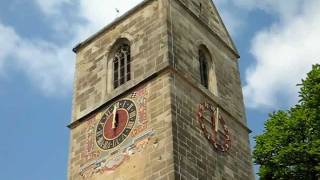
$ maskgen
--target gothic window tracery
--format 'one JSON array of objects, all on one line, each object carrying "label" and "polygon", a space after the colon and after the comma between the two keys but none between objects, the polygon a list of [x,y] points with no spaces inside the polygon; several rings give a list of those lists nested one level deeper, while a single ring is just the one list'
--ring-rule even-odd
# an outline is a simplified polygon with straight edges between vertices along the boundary
[{"label": "gothic window tracery", "polygon": [[128,44],[124,43],[119,45],[114,55],[113,62],[113,83],[114,89],[131,80],[131,62],[130,51],[130,47]]}]

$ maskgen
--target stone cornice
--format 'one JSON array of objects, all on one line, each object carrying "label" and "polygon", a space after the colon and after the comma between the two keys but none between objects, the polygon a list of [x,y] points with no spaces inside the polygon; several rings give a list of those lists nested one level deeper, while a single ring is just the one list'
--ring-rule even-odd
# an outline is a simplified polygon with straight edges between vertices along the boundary
[{"label": "stone cornice", "polygon": [[67,127],[71,129],[72,129],[76,127],[80,124],[85,121],[85,119],[89,117],[96,112],[100,111],[102,108],[109,104],[113,102],[117,99],[120,98],[126,94],[126,92],[130,91],[152,80],[167,69],[169,69],[169,64],[159,70],[151,74],[147,75],[142,79],[134,80],[128,82],[130,83],[126,85],[122,85],[122,88],[117,92],[111,96],[104,99],[103,103],[91,109],[94,109],[88,112],[84,115],[80,117],[77,117],[77,119],[70,123]]}]

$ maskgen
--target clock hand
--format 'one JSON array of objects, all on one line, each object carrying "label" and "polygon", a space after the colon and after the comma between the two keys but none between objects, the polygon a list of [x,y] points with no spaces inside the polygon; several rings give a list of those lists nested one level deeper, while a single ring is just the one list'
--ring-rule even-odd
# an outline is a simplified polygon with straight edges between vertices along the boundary
[{"label": "clock hand", "polygon": [[117,107],[118,106],[114,105],[113,114],[112,125],[112,129],[113,129],[117,128],[115,126],[116,120],[115,119],[116,117]]},{"label": "clock hand", "polygon": [[217,107],[216,112],[216,116],[215,127],[215,131],[218,132],[219,126],[218,128],[219,124],[219,107]]}]

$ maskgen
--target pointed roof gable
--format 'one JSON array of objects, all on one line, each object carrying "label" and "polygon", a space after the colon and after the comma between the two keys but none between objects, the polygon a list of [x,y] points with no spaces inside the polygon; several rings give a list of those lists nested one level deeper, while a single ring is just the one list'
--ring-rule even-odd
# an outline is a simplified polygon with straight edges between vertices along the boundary
[{"label": "pointed roof gable", "polygon": [[225,26],[219,14],[217,9],[212,0],[178,0],[194,13],[197,17],[211,29],[222,41],[238,55],[239,54],[230,35]]},{"label": "pointed roof gable", "polygon": [[233,41],[231,36],[226,27],[217,9],[212,0],[209,0],[212,7],[213,12],[215,12],[216,16],[217,16],[222,27],[221,27],[224,32],[224,38],[228,44],[232,48],[236,51],[237,54],[239,54],[237,49]]},{"label": "pointed roof gable", "polygon": [[[212,0],[176,0],[183,4],[189,9],[205,23],[230,49],[238,56],[239,56],[238,50],[237,49],[233,41],[222,20]],[[140,9],[149,2],[154,1],[152,0],[143,0],[143,1],[133,8],[118,18],[84,41],[80,43],[74,47],[73,51],[76,52],[82,47],[104,32],[111,28],[125,19],[129,16],[134,13]]]}]

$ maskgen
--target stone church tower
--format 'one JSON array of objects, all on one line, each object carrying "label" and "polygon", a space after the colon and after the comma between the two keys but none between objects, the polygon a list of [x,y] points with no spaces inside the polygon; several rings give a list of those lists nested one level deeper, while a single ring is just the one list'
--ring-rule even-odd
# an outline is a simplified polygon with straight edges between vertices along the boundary
[{"label": "stone church tower", "polygon": [[249,135],[250,131],[247,127],[238,66],[238,53],[214,5],[211,0],[145,0],[138,5],[74,48],[76,55],[76,66],[74,90],[72,122],[69,126],[71,132],[68,176],[69,180],[162,180],[180,179],[191,180],[195,179],[204,180],[249,180],[254,179],[250,152]]}]

